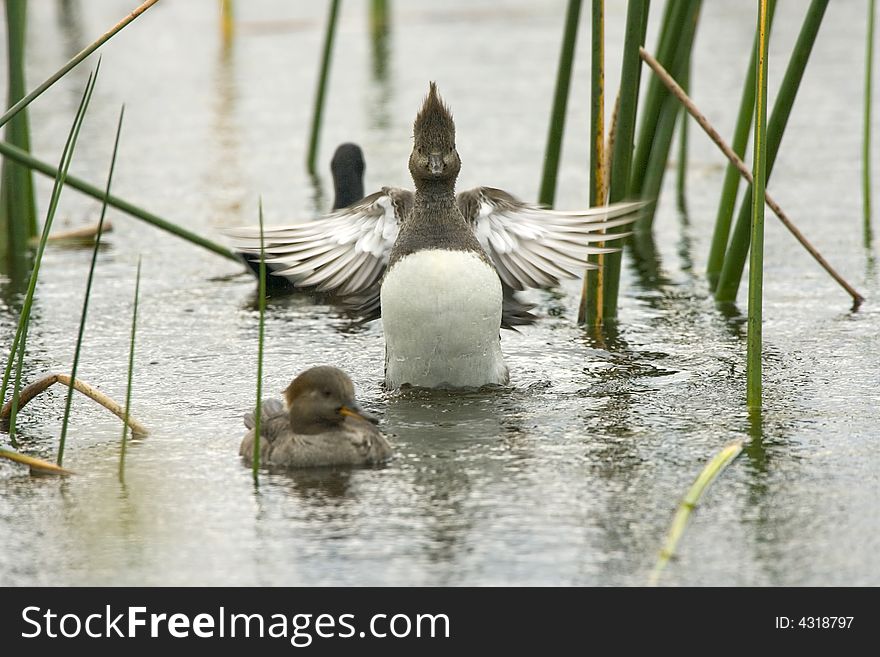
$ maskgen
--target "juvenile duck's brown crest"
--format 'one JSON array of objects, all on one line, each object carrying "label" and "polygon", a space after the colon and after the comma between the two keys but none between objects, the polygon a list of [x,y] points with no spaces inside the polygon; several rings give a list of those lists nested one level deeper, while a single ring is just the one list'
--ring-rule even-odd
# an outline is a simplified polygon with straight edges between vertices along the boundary
[{"label": "juvenile duck's brown crest", "polygon": [[435,81],[431,82],[428,94],[414,122],[414,138],[416,148],[426,151],[440,151],[455,149],[455,126],[451,112],[439,95]]}]

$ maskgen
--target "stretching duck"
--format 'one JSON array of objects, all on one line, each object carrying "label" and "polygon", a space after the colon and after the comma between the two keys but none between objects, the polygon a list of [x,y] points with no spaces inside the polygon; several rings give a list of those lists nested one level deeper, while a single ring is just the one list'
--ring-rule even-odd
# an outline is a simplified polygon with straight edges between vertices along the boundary
[{"label": "stretching duck", "polygon": [[[341,370],[328,366],[317,366],[300,373],[283,392],[288,409],[277,399],[263,401],[261,408],[260,445],[260,461],[263,465],[293,468],[320,466],[347,466],[377,464],[390,458],[392,451],[390,444],[374,425],[375,420],[363,412],[355,402],[353,385],[349,377]],[[248,462],[252,461],[255,438],[255,417],[252,411],[245,416],[245,425],[249,430],[240,444],[240,455]]]},{"label": "stretching duck", "polygon": [[[594,265],[587,262],[587,254],[614,252],[618,249],[590,245],[619,238],[625,233],[604,234],[604,230],[634,222],[643,203],[635,202],[577,211],[553,211],[524,203],[502,190],[485,186],[455,194],[455,183],[462,163],[455,147],[455,125],[433,82],[414,124],[414,146],[408,163],[416,191],[387,187],[319,221],[267,229],[265,233],[266,254],[276,274],[292,277],[298,285],[362,297],[363,307],[381,313],[386,344],[385,383],[391,389],[406,385],[437,388],[475,387],[507,384],[510,375],[501,354],[499,328],[505,323],[502,285],[514,290],[555,287],[561,278],[575,278]],[[241,251],[259,253],[259,234],[253,227],[228,231]]]}]

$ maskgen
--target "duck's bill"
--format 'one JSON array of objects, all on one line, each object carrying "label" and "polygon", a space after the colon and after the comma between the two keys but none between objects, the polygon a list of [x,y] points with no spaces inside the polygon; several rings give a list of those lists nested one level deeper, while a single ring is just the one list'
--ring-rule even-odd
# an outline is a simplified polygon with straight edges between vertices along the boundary
[{"label": "duck's bill", "polygon": [[377,425],[379,421],[376,417],[369,414],[358,408],[353,408],[345,406],[342,406],[339,411],[341,415],[360,419]]}]

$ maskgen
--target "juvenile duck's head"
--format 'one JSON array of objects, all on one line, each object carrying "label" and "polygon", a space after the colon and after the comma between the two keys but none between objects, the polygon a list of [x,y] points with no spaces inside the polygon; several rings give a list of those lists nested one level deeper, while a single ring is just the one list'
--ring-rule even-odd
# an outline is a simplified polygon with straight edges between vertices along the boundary
[{"label": "juvenile duck's head", "polygon": [[416,184],[423,181],[455,181],[460,169],[461,162],[455,146],[455,127],[451,113],[438,94],[436,84],[431,81],[429,92],[416,118],[414,125],[414,145],[409,164],[410,171]]},{"label": "juvenile duck's head", "polygon": [[348,416],[374,422],[374,419],[364,414],[355,402],[354,395],[354,387],[349,377],[337,368],[329,366],[317,366],[300,373],[283,392],[288,405],[291,427],[296,434],[315,434],[327,431],[342,424]]}]

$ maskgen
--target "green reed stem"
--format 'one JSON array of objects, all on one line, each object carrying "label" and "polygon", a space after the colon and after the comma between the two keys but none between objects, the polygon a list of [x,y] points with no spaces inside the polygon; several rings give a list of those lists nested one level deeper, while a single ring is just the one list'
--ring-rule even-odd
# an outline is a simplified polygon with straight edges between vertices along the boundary
[{"label": "green reed stem", "polygon": [[389,21],[389,4],[388,0],[370,0],[370,25],[371,31],[374,35],[378,32],[383,32],[387,30]]},{"label": "green reed stem", "polygon": [[604,115],[605,94],[604,75],[604,0],[592,0],[591,41],[591,118],[590,133],[593,141],[590,151],[590,183],[589,198],[591,207],[605,203],[607,192],[605,161],[605,138]]},{"label": "green reed stem", "polygon": [[[653,132],[647,135],[642,133],[639,138],[648,142],[648,158],[644,171],[638,172],[634,161],[632,195],[638,194],[644,199],[653,201],[659,196],[671,147],[676,121],[680,108],[678,102],[656,76],[650,76],[650,87],[658,87],[664,91],[655,93],[661,103],[652,122]],[[675,25],[676,38],[669,57],[674,77],[683,78],[689,65],[701,4],[701,0],[690,0],[686,2],[677,2],[686,9],[677,17],[683,22]],[[650,231],[657,205],[653,203],[647,207],[634,241],[638,247],[640,233],[650,239]]]},{"label": "green reed stem", "polygon": [[259,316],[258,331],[256,402],[254,428],[254,442],[252,460],[252,473],[256,486],[259,482],[261,423],[261,410],[264,342],[264,329],[266,298],[266,271],[264,237],[264,224],[262,202],[260,198],[259,205],[260,252],[258,299]]},{"label": "green reed stem", "polygon": [[[687,213],[686,192],[686,187],[688,156],[688,146],[689,118],[686,109],[682,107],[679,111],[680,122],[679,127],[679,147],[677,167],[677,181],[676,190],[677,204],[680,214],[686,217]],[[692,64],[690,56],[682,76],[682,88],[690,94],[690,81]]]},{"label": "green reed stem", "polygon": [[[29,241],[37,232],[36,208],[32,172],[14,162],[4,161],[2,165],[0,188],[0,266],[9,273],[13,280],[20,281],[27,275],[28,265]],[[6,6],[8,89],[8,102],[13,103],[22,97],[26,92],[25,73],[26,5],[25,0],[7,0]],[[6,139],[26,151],[30,150],[29,116],[25,111],[6,127]]]},{"label": "green reed stem", "polygon": [[389,38],[391,26],[389,0],[370,0],[369,18],[372,53],[372,70],[375,80],[382,82],[388,81]]},{"label": "green reed stem", "polygon": [[127,384],[122,436],[118,476],[120,483],[124,483],[124,473],[126,450],[127,434],[129,426],[130,409],[133,373],[139,296],[139,289],[141,274],[141,257],[139,256],[138,260],[136,278],[130,340],[130,347],[127,378]]},{"label": "green reed stem", "polygon": [[[740,174],[733,162],[729,162],[726,169],[707,265],[707,274],[710,290],[716,289],[725,257],[740,179]],[[755,99],[755,77],[758,35],[756,33],[746,74],[732,142],[732,149],[741,160],[744,155],[754,115]],[[770,32],[776,6],[776,0],[771,0],[768,4],[767,25]]]},{"label": "green reed stem", "polygon": [[704,493],[734,459],[742,452],[744,443],[740,440],[729,444],[711,459],[698,476],[678,506],[662,549],[649,580],[649,585],[656,586],[659,582],[660,575],[675,554],[678,543],[683,535],[693,511],[699,503]]},{"label": "green reed stem", "polygon": [[67,173],[73,154],[81,125],[88,106],[100,66],[100,58],[94,72],[89,77],[73,123],[63,150],[50,201],[28,286],[22,308],[17,329],[4,373],[0,398],[5,400],[12,364],[18,349],[20,355],[13,400],[13,411],[10,416],[10,438],[14,439],[18,383],[21,375],[22,359],[26,349],[27,329],[42,258]]},{"label": "green reed stem", "polygon": [[[641,48],[640,56],[670,91],[734,166],[749,185],[753,182],[752,173],[739,157],[723,139],[673,78],[648,52]],[[849,293],[853,301],[853,310],[857,309],[865,299],[859,292],[842,277],[806,238],[774,199],[765,191],[764,198],[767,205],[795,238],[826,272],[842,287]]]},{"label": "green reed stem", "polygon": [[[648,167],[658,123],[660,122],[663,106],[668,93],[656,79],[652,78],[647,81],[647,89],[644,102],[640,114],[641,121],[633,158],[629,192],[632,197],[640,195]],[[660,28],[656,57],[667,70],[675,70],[674,62],[677,56],[679,41],[688,21],[687,15],[692,11],[692,0],[667,0]]]},{"label": "green reed stem", "polygon": [[[590,132],[592,143],[590,150],[590,183],[589,198],[591,207],[604,204],[607,196],[605,160],[604,95],[604,0],[592,0],[591,41],[591,117]],[[585,275],[583,281],[577,321],[581,324],[587,323],[589,298],[601,298],[603,277]],[[589,258],[601,267],[604,261],[604,253]]]},{"label": "green reed stem", "polygon": [[[10,443],[14,448],[18,447],[16,436],[16,425],[17,415],[19,408],[19,400],[21,389],[21,380],[24,364],[25,342],[23,339],[18,345],[17,354],[15,351],[11,354],[9,363],[7,367],[12,363],[12,359],[16,357],[16,364],[11,401],[11,408],[9,418],[8,434]],[[29,325],[29,316],[19,323],[22,328],[22,335],[26,336]]]},{"label": "green reed stem", "polygon": [[[829,0],[813,0],[810,5],[786,70],[770,116],[766,132],[767,148],[766,175],[769,180],[793,104]],[[750,188],[746,190],[722,268],[717,288],[715,292],[717,300],[723,302],[733,302],[736,298],[749,250],[749,238],[751,230],[752,193]]]},{"label": "green reed stem", "polygon": [[[112,195],[107,196],[104,191],[74,176],[66,176],[65,184],[101,201],[106,198],[108,205],[183,239],[229,259],[238,262],[238,258],[228,249],[136,206],[122,199]],[[0,154],[15,160],[36,171],[50,177],[55,177],[58,173],[58,169],[35,158],[12,145],[4,142],[0,142]]]},{"label": "green reed stem", "polygon": [[573,61],[577,37],[578,23],[582,4],[581,0],[569,0],[567,9],[561,50],[559,60],[553,106],[551,114],[538,203],[551,208],[554,203],[562,140],[564,132],[567,102],[569,93]]},{"label": "green reed stem", "polygon": [[103,35],[72,58],[61,68],[31,92],[9,108],[0,118],[0,127],[8,121],[18,112],[38,97],[73,68],[90,55],[102,45],[157,2],[159,0],[148,0],[140,5]]},{"label": "green reed stem", "polygon": [[67,394],[57,457],[57,465],[62,465],[69,419],[78,366],[81,350],[94,274],[107,208],[106,196],[109,195],[116,159],[124,114],[124,105],[120,111],[105,192],[105,200],[102,205],[86,286],[70,378],[71,379]]},{"label": "green reed stem", "polygon": [[762,399],[762,314],[765,189],[767,166],[767,77],[768,63],[767,0],[759,0],[757,32],[759,36],[756,76],[756,114],[753,149],[753,164],[751,242],[748,299],[747,372],[747,403],[750,408],[760,407]]},{"label": "green reed stem", "polygon": [[321,65],[316,93],[307,159],[307,170],[313,176],[317,175],[317,165],[316,167],[318,144],[327,84],[329,73],[333,42],[337,23],[339,0],[331,0],[327,27],[325,35]]},{"label": "green reed stem", "polygon": [[[648,14],[648,3],[641,0],[629,0],[627,14],[622,62],[619,101],[610,169],[608,201],[612,203],[624,200],[627,195],[630,176],[641,71],[639,49],[644,43]],[[600,293],[587,299],[585,318],[587,323],[596,326],[616,320],[622,252],[607,254],[602,269],[587,271],[587,277],[601,276]],[[610,232],[621,232],[626,228],[615,228]],[[595,286],[591,280],[588,285]]]},{"label": "green reed stem", "polygon": [[863,145],[863,211],[864,215],[863,232],[864,247],[870,248],[872,240],[871,216],[872,212],[871,193],[871,134],[872,112],[872,78],[875,14],[875,0],[868,0],[868,13],[867,24],[864,104]]}]

